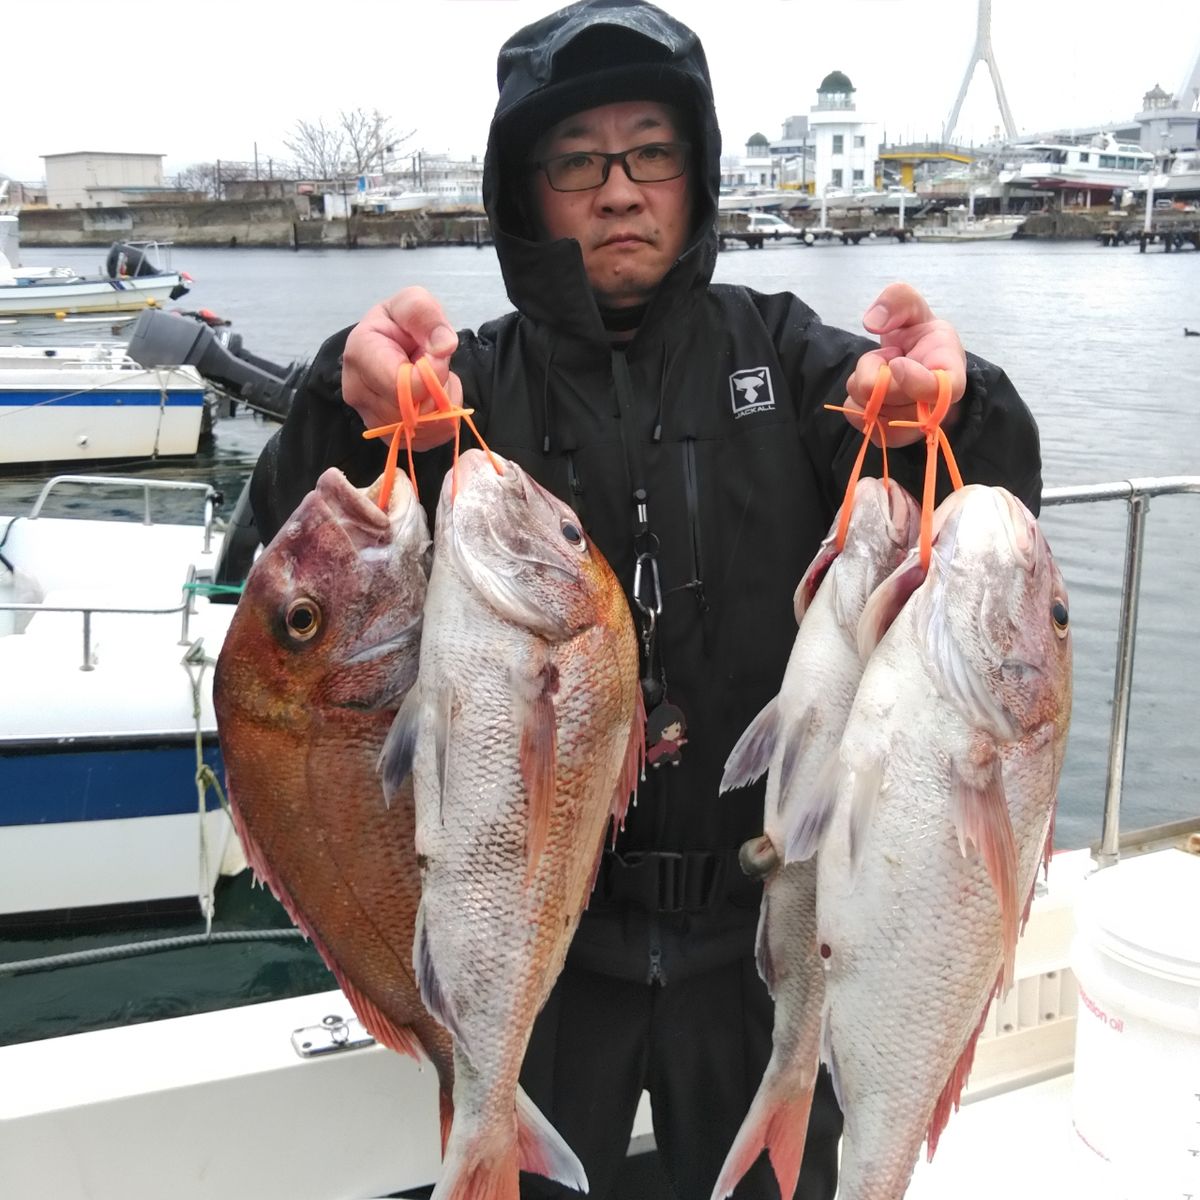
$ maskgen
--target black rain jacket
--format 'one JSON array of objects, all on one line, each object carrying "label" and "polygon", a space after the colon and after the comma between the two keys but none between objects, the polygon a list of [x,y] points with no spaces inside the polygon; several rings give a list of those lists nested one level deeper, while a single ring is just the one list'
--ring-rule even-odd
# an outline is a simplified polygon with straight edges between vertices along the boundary
[{"label": "black rain jacket", "polygon": [[[461,338],[452,364],[487,443],[574,507],[588,532],[630,592],[638,553],[655,549],[664,601],[657,637],[669,700],[684,712],[688,729],[678,764],[649,769],[569,953],[575,965],[629,979],[668,982],[753,952],[759,890],[737,872],[736,849],[762,830],[763,785],[718,795],[724,760],[748,723],[778,691],[795,633],[793,591],[839,506],[861,436],[823,404],[843,402],[847,377],[870,341],[826,325],[797,297],[713,284],[720,140],[703,51],[693,33],[654,8],[601,0],[554,14],[517,35],[500,52],[500,96],[485,159],[484,196],[506,285],[516,310]],[[692,240],[659,287],[632,341],[617,345],[604,326],[575,241],[538,242],[525,235],[516,165],[539,128],[528,116],[541,103],[583,107],[615,97],[571,88],[571,72],[603,70],[606,60],[614,77],[651,78],[646,95],[668,93],[689,112],[697,212]],[[265,447],[252,480],[253,508],[264,542],[271,538],[325,467],[337,465],[360,487],[378,477],[385,452],[380,442],[361,439],[362,423],[341,398],[342,331],[321,347],[282,431]],[[1041,488],[1038,434],[1032,417],[1002,370],[969,355],[968,386],[952,442],[966,481],[1007,486],[1037,512]],[[891,473],[918,495],[924,448],[892,452]],[[421,455],[422,497],[435,504],[449,449]],[[633,493],[644,487],[649,532],[638,536]],[[882,473],[872,449],[865,471]]]}]

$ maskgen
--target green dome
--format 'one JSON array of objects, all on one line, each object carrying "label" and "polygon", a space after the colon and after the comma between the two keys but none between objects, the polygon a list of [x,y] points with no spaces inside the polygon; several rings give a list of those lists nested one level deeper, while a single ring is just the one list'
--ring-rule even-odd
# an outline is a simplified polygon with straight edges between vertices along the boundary
[{"label": "green dome", "polygon": [[818,94],[829,93],[851,93],[856,90],[849,79],[843,72],[836,70],[829,73],[823,80],[817,89]]},{"label": "green dome", "polygon": [[747,146],[769,146],[769,140],[760,132],[756,132],[748,139]]}]

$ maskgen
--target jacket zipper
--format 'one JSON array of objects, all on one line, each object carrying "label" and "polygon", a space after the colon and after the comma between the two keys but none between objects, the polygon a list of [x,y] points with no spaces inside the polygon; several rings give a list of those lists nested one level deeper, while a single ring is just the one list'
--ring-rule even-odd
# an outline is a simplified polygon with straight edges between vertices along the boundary
[{"label": "jacket zipper", "polygon": [[699,611],[703,616],[709,612],[710,606],[705,594],[703,579],[703,559],[700,528],[698,472],[695,455],[695,438],[687,438],[682,442],[684,461],[685,487],[691,537],[692,559],[692,580],[687,586],[693,590]]},{"label": "jacket zipper", "polygon": [[565,455],[567,468],[568,484],[571,495],[571,506],[586,529],[587,524],[583,507],[583,501],[584,489],[576,469],[575,461],[573,452],[569,451]]}]

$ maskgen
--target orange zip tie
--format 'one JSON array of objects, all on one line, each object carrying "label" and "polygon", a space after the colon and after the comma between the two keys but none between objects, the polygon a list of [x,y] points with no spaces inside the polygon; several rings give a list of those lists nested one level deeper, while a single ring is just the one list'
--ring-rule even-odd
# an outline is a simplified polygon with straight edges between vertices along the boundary
[{"label": "orange zip tie", "polygon": [[455,420],[456,449],[455,464],[457,460],[458,418],[465,418],[474,430],[469,418],[474,409],[454,408],[429,365],[423,357],[415,365],[428,368],[429,376],[422,369],[422,378],[428,387],[430,376],[436,385],[436,391],[430,387],[438,411],[424,414],[418,413],[412,393],[412,375],[414,363],[402,362],[398,368],[396,378],[397,402],[401,418],[398,422],[365,430],[362,436],[369,439],[391,436],[393,441],[389,444],[378,503],[385,513],[393,490],[398,461],[400,438],[395,435],[402,434],[406,445],[409,477],[415,494],[417,487],[412,442],[417,426],[428,422],[449,419]]},{"label": "orange zip tie", "polygon": [[888,423],[894,427],[919,428],[925,435],[927,453],[922,500],[919,547],[921,567],[927,572],[931,560],[937,460],[939,446],[944,456],[954,490],[963,488],[963,481],[947,437],[941,425],[950,407],[950,382],[948,372],[938,368],[934,372],[938,382],[938,394],[932,411],[926,403],[920,401],[916,404],[918,419],[914,421],[895,420]]},{"label": "orange zip tie", "polygon": [[[422,356],[415,364],[441,415],[452,415],[464,419],[479,445],[498,475],[503,475],[503,469],[488,447],[471,418],[470,414],[473,410],[454,408],[448,394],[438,378],[427,357]],[[457,466],[459,454],[459,444],[460,422],[455,420],[455,440],[452,467],[452,500],[457,497]]]},{"label": "orange zip tie", "polygon": [[[872,433],[878,425],[883,459],[883,479],[886,485],[888,478],[886,435],[886,427],[879,424],[878,416],[891,382],[891,371],[886,362],[880,366],[869,400],[861,416],[864,422],[863,439],[849,479],[839,518],[836,543],[839,554],[844,547],[851,515],[856,488]],[[852,413],[847,407],[826,404],[825,409],[846,414]]]}]

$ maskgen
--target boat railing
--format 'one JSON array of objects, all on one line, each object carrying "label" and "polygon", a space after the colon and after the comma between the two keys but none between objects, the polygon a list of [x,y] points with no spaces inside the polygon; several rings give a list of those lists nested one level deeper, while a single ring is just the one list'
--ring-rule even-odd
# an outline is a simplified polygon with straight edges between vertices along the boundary
[{"label": "boat railing", "polygon": [[118,614],[143,616],[181,614],[182,624],[179,645],[186,647],[191,645],[189,628],[191,615],[196,611],[194,604],[198,575],[194,565],[189,565],[187,576],[182,587],[182,599],[179,604],[162,607],[94,604],[50,605],[42,603],[0,603],[0,612],[73,613],[82,617],[82,652],[81,671],[93,671],[97,662],[92,647],[92,617],[97,614]]},{"label": "boat railing", "polygon": [[182,492],[188,491],[202,493],[204,506],[204,554],[210,552],[217,507],[222,501],[222,495],[208,483],[171,480],[145,479],[110,476],[58,475],[47,481],[38,496],[29,515],[29,520],[37,519],[51,493],[63,485],[78,485],[93,489],[110,488],[141,489],[143,493],[143,525],[154,525],[151,510],[151,492]]},{"label": "boat railing", "polygon": [[1099,866],[1106,866],[1118,861],[1120,850],[1120,818],[1123,787],[1146,522],[1151,498],[1158,496],[1200,493],[1200,476],[1171,476],[1133,479],[1111,483],[1044,489],[1042,500],[1043,507],[1125,500],[1128,509],[1121,603],[1117,629],[1117,646],[1102,833],[1096,856]]}]

